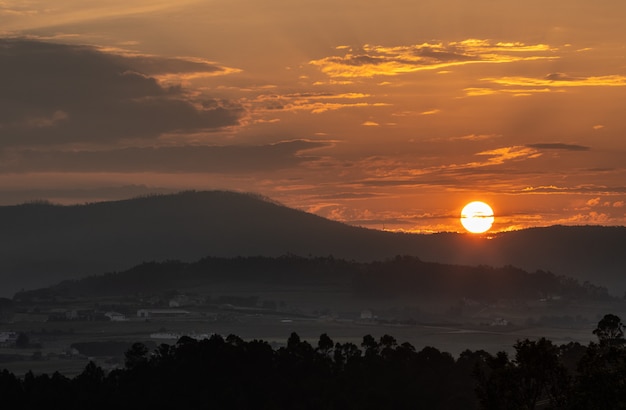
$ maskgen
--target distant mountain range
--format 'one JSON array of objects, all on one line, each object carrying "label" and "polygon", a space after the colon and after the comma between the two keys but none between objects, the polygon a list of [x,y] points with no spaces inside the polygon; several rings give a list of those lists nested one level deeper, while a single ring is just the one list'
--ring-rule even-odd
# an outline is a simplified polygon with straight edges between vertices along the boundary
[{"label": "distant mountain range", "polygon": [[607,287],[613,295],[622,295],[626,289],[626,228],[591,226],[537,228],[498,234],[490,238],[467,234],[445,233],[426,235],[395,233],[359,228],[286,207],[256,195],[221,191],[188,192],[170,195],[150,196],[126,200],[69,206],[35,203],[0,207],[0,296],[9,296],[21,289],[33,289],[53,284],[62,280],[127,269],[145,261],[180,260],[190,262],[206,257],[264,256],[273,257],[289,254],[304,256],[332,256],[357,261],[383,260],[398,255],[416,256],[425,261],[470,265],[486,264],[494,266],[513,265],[529,271],[541,269]]}]

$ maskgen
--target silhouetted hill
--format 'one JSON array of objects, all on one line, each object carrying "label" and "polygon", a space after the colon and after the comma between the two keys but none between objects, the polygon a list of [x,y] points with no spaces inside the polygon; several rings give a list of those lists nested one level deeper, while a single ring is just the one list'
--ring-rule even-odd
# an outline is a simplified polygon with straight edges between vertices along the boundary
[{"label": "silhouetted hill", "polygon": [[0,273],[2,280],[2,294],[9,295],[21,288],[35,288],[65,279],[127,268],[143,261],[161,261],[171,259],[192,261],[208,255],[225,257],[254,255],[275,256],[291,253],[301,255],[338,255],[350,259],[380,258],[396,254],[394,234],[353,227],[279,205],[254,195],[220,191],[192,192],[72,206],[61,206],[39,203],[0,207]]},{"label": "silhouetted hill", "polygon": [[348,261],[331,257],[304,258],[291,255],[276,258],[258,257],[216,258],[212,257],[189,263],[177,261],[147,262],[122,272],[110,273],[61,282],[54,286],[16,293],[14,300],[33,303],[75,298],[90,299],[105,297],[123,297],[139,294],[162,294],[175,289],[184,292],[211,288],[218,284],[227,283],[246,287],[257,286],[300,289],[320,286],[338,291],[348,291],[360,297],[389,298],[409,297],[413,299],[422,297],[437,298],[466,298],[482,301],[492,301],[502,299],[533,300],[558,296],[568,300],[588,301],[593,300],[609,300],[606,290],[588,283],[583,285],[570,278],[542,271],[532,273],[510,266],[495,268],[483,265],[474,267],[430,262],[425,262],[416,257],[398,256],[383,261],[365,262]]},{"label": "silhouetted hill", "polygon": [[0,207],[0,296],[7,296],[22,288],[31,289],[53,284],[62,280],[126,269],[144,261],[180,260],[189,262],[208,256],[230,257],[259,255],[274,257],[287,254],[321,256],[333,255],[340,258],[367,261],[380,260],[400,254],[417,256],[423,260],[468,265],[486,264],[494,266],[509,264],[531,271],[542,269],[607,286],[614,295],[626,291],[626,254],[619,249],[626,243],[626,227],[549,227],[499,234],[490,239],[466,234],[445,233],[430,235],[415,235],[384,232],[355,227],[282,206],[254,195],[220,191],[206,192],[192,192],[72,206],[60,206],[41,203]]}]

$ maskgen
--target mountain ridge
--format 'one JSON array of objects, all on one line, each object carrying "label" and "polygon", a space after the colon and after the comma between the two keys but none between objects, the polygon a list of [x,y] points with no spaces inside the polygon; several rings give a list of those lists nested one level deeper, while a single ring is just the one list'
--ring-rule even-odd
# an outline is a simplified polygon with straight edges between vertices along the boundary
[{"label": "mountain ridge", "polygon": [[415,256],[427,261],[472,265],[484,264],[494,266],[513,265],[529,271],[541,269],[606,286],[612,294],[622,294],[626,289],[626,256],[621,252],[620,245],[626,242],[626,227],[572,226],[556,226],[495,234],[490,238],[468,234],[444,233],[424,235],[378,231],[352,226],[284,206],[256,195],[224,191],[187,191],[176,194],[147,196],[125,200],[65,206],[37,203],[0,207],[0,278],[2,285],[0,293],[8,295],[22,289],[31,289],[53,284],[62,280],[121,270],[145,261],[180,260],[190,262],[208,256],[222,257],[259,256],[276,257],[287,254],[306,256],[334,256],[350,260],[367,261],[380,260],[398,255]]}]

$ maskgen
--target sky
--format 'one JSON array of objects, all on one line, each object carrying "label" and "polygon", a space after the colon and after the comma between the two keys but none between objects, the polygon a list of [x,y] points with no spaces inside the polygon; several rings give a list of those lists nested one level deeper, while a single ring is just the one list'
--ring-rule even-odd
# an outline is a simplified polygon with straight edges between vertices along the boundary
[{"label": "sky", "polygon": [[290,207],[366,228],[417,232],[464,231],[458,219],[463,205],[479,199],[492,205],[495,215],[494,232],[560,224],[626,225],[626,25],[626,3],[622,0],[473,0],[296,1],[280,0],[97,0],[0,0],[0,205],[45,199],[65,205],[187,190],[223,189],[261,194]]}]

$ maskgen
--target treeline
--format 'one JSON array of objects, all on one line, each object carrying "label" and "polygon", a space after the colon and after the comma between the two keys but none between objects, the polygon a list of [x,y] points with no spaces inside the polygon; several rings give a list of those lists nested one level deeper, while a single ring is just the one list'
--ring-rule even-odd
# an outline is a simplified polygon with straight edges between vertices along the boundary
[{"label": "treeline", "polygon": [[497,268],[489,266],[467,266],[425,262],[418,258],[407,256],[397,256],[396,258],[381,262],[374,262],[367,264],[360,274],[354,277],[355,290],[361,294],[375,296],[395,296],[403,294],[415,296],[430,295],[440,295],[469,298],[479,300],[520,299],[524,300],[546,298],[557,296],[570,299],[609,299],[608,289],[586,282],[582,284],[571,278],[540,270],[531,273],[509,265]]},{"label": "treeline", "polygon": [[457,358],[430,346],[418,351],[408,343],[399,344],[392,336],[384,335],[378,340],[367,334],[359,346],[351,343],[335,343],[325,334],[321,335],[315,347],[292,333],[285,347],[274,349],[264,340],[245,341],[233,334],[225,338],[217,335],[201,340],[183,337],[174,345],[163,344],[151,352],[144,344],[136,343],[125,353],[125,367],[107,373],[90,361],[81,374],[71,379],[60,374],[18,377],[5,370],[0,373],[0,398],[11,409],[59,408],[70,409],[158,409],[173,408],[196,409],[457,409],[533,409],[538,407],[557,409],[626,409],[626,351],[621,320],[615,315],[606,315],[594,331],[599,341],[585,346],[575,343],[559,346],[544,338],[534,341],[526,339],[516,342],[513,358],[502,352],[492,355],[484,351],[465,351]]},{"label": "treeline", "polygon": [[174,289],[192,289],[216,283],[238,282],[286,285],[323,284],[351,290],[356,294],[367,297],[392,297],[402,295],[419,295],[463,297],[480,300],[515,299],[534,299],[555,296],[571,299],[609,299],[607,289],[587,282],[582,284],[571,278],[539,270],[532,273],[510,266],[496,268],[488,266],[466,266],[425,262],[416,257],[400,256],[383,261],[366,263],[326,257],[314,257],[306,258],[293,255],[286,255],[278,258],[264,257],[247,257],[227,258],[207,257],[191,264],[179,261],[147,262],[125,271],[93,276],[78,280],[65,281],[49,288],[18,292],[13,300],[27,302],[45,299],[108,296],[123,296],[120,292],[125,294],[159,292]]}]

